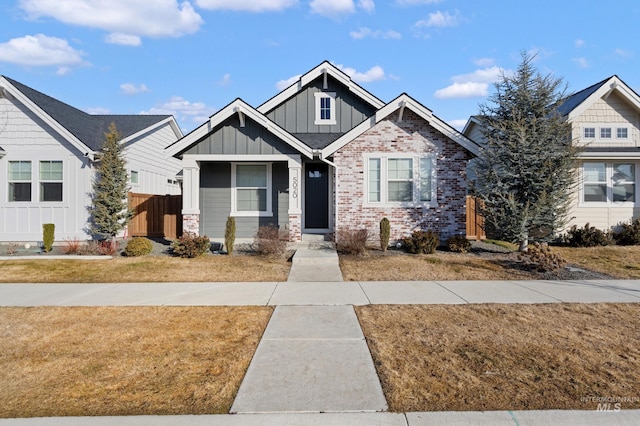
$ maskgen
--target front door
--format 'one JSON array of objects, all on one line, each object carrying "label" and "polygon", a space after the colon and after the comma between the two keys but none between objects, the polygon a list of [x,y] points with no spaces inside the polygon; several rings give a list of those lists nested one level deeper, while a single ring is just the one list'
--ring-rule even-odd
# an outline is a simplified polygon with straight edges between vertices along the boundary
[{"label": "front door", "polygon": [[305,220],[305,229],[329,229],[329,188],[328,165],[324,163],[307,163],[305,171],[305,204],[304,208]]}]

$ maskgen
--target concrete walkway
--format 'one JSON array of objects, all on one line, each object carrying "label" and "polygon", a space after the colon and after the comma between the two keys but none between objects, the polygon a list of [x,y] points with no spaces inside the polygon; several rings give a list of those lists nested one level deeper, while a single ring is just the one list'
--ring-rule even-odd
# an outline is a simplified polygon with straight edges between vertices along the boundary
[{"label": "concrete walkway", "polygon": [[301,243],[296,244],[296,251],[293,258],[291,268],[288,277],[288,282],[342,282],[343,278],[339,265],[339,259],[333,242],[326,242],[323,235],[315,235],[305,234]]}]

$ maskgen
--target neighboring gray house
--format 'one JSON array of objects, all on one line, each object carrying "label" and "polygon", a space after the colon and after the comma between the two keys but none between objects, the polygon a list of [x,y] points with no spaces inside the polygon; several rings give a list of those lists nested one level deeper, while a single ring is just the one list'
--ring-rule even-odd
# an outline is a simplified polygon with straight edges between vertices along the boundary
[{"label": "neighboring gray house", "polygon": [[179,161],[163,153],[165,148],[183,136],[174,118],[167,115],[90,115],[7,77],[0,76],[0,241],[41,241],[43,223],[54,223],[56,240],[73,239],[85,240],[91,237],[86,230],[88,218],[87,208],[90,204],[90,196],[96,158],[108,127],[113,122],[122,136],[132,192],[154,194],[179,194],[181,190],[175,178],[181,167]]},{"label": "neighboring gray house", "polygon": [[[574,194],[573,206],[568,227],[575,225],[582,227],[587,223],[600,229],[606,230],[614,228],[619,224],[640,216],[639,190],[640,152],[640,96],[618,77],[614,75],[576,93],[565,99],[560,111],[564,118],[572,124],[572,140],[585,148],[579,158],[579,190]],[[472,140],[482,144],[483,135],[477,117],[471,117],[462,133]]]},{"label": "neighboring gray house", "polygon": [[391,219],[392,239],[399,239],[418,229],[439,231],[442,238],[465,233],[466,164],[477,151],[478,146],[434,115],[430,110],[404,93],[387,104],[355,83],[343,72],[328,62],[324,62],[300,77],[297,82],[256,108],[238,98],[212,116],[209,120],[167,149],[168,154],[182,159],[183,175],[183,230],[222,240],[227,216],[236,217],[238,239],[252,239],[260,225],[273,224],[287,230],[291,241],[299,241],[304,233],[337,233],[342,230],[366,228],[376,235],[382,217]]}]

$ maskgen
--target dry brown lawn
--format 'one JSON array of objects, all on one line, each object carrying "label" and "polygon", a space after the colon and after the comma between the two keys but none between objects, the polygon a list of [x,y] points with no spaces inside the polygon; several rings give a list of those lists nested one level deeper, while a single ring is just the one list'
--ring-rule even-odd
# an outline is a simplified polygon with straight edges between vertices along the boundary
[{"label": "dry brown lawn", "polygon": [[109,307],[101,308],[40,307],[36,308],[0,308],[0,417],[76,416],[227,413],[270,316],[271,308],[265,307]]},{"label": "dry brown lawn", "polygon": [[640,408],[640,304],[560,304],[538,305],[492,305],[421,306],[374,305],[355,307],[374,360],[390,409],[398,411],[576,409],[597,409],[594,397],[626,398],[635,402],[622,403],[621,409]]},{"label": "dry brown lawn", "polygon": [[229,282],[286,281],[291,264],[284,257],[276,258],[258,256],[241,255],[237,256],[207,256],[191,259],[186,259],[164,256],[134,257],[136,258],[120,257],[108,260],[37,260],[21,259],[0,261],[0,282],[11,283],[43,282],[52,283],[106,283],[139,282]]},{"label": "dry brown lawn", "polygon": [[624,279],[640,279],[640,246],[607,246],[605,247],[581,248],[558,247],[556,248],[560,253],[569,263],[588,269],[594,270],[611,275],[612,277]]}]

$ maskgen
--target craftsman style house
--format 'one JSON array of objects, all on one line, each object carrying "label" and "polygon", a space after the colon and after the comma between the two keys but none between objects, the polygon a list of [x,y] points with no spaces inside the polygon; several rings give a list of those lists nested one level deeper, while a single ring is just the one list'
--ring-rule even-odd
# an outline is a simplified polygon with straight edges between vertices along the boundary
[{"label": "craftsman style house", "polygon": [[[574,194],[573,208],[571,212],[569,225],[583,226],[587,223],[599,229],[608,230],[639,216],[640,212],[638,171],[640,170],[640,96],[618,77],[614,75],[568,97],[560,108],[560,112],[572,125],[572,140],[584,148],[579,158],[579,190]],[[469,138],[481,144],[483,138],[478,119],[473,117],[467,123],[463,132]]]},{"label": "craftsman style house", "polygon": [[90,115],[7,77],[0,76],[0,241],[42,241],[42,224],[54,223],[56,241],[67,239],[87,240],[92,236],[87,232],[88,216],[87,207],[91,202],[90,196],[95,163],[99,160],[99,150],[109,125],[114,122],[122,136],[132,192],[151,194],[180,194],[180,189],[175,176],[181,169],[179,160],[165,155],[164,149],[183,136],[173,116],[141,115]]},{"label": "craftsman style house", "polygon": [[287,231],[291,241],[299,241],[304,233],[335,234],[339,239],[340,231],[365,228],[377,235],[380,220],[385,216],[391,220],[391,240],[407,236],[414,230],[433,230],[440,234],[441,239],[465,233],[466,164],[477,152],[478,146],[437,117],[427,108],[404,93],[387,104],[355,83],[344,73],[329,62],[323,62],[299,78],[297,82],[256,108],[238,98],[215,114],[206,122],[167,149],[168,154],[181,159],[183,170],[183,230],[218,239],[223,238],[227,216],[236,217],[238,239],[253,238],[259,226],[273,224]]}]

